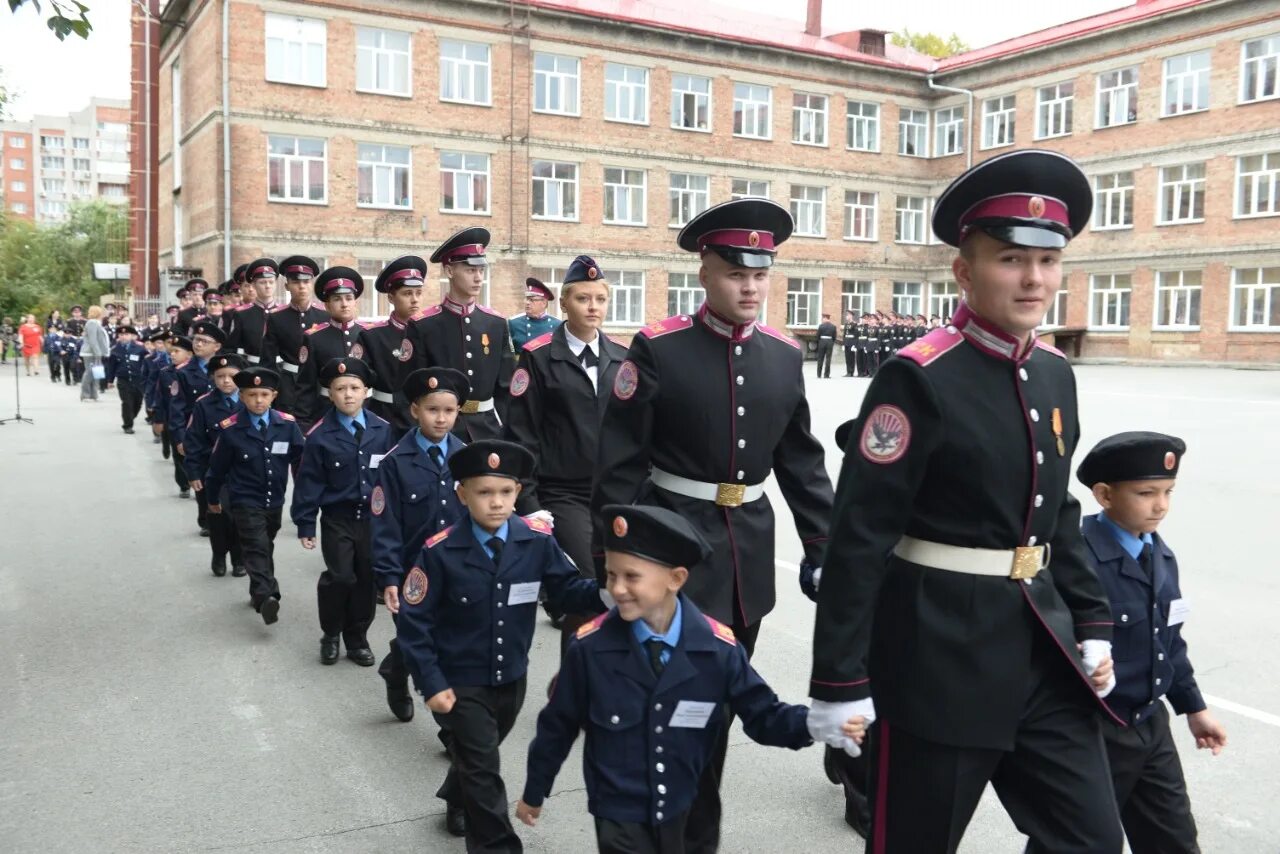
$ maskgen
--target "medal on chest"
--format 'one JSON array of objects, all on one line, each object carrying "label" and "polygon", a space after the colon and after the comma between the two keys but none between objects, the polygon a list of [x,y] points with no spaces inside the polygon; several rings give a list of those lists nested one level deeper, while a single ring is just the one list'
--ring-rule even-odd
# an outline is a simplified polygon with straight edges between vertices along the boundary
[{"label": "medal on chest", "polygon": [[1063,437],[1063,424],[1061,410],[1055,406],[1052,411],[1052,415],[1051,422],[1056,441],[1056,449],[1059,457],[1065,457],[1065,445]]},{"label": "medal on chest", "polygon": [[481,341],[484,355],[488,355],[490,351],[489,347],[490,341],[489,337],[487,333],[482,333],[481,337]]}]

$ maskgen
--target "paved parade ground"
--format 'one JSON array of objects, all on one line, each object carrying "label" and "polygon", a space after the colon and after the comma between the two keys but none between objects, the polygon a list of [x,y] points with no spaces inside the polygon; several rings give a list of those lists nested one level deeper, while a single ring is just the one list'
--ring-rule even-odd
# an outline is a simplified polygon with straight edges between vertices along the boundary
[{"label": "paved parade ground", "polygon": [[[412,724],[395,722],[374,668],[319,665],[314,583],[323,566],[319,552],[303,552],[288,521],[277,539],[277,572],[283,593],[280,623],[268,628],[248,606],[246,579],[211,576],[207,541],[196,535],[195,502],[178,499],[168,464],[143,428],[124,436],[114,390],[99,403],[79,403],[77,388],[52,386],[43,374],[22,380],[23,413],[36,423],[0,425],[0,822],[0,852],[462,852],[464,844],[443,829],[444,804],[433,796],[446,768],[433,723],[421,703]],[[1170,518],[1161,530],[1180,559],[1183,592],[1193,608],[1185,633],[1201,687],[1231,739],[1221,757],[1196,751],[1182,718],[1173,723],[1205,852],[1280,852],[1280,775],[1280,671],[1272,657],[1280,646],[1280,583],[1275,536],[1280,515],[1280,371],[1084,366],[1077,368],[1083,426],[1082,451],[1113,431],[1148,428],[1180,435],[1189,444]],[[724,852],[862,851],[862,843],[843,823],[841,793],[822,776],[820,747],[794,752],[756,746],[736,731],[726,770]],[[795,584],[800,547],[777,489],[770,489],[778,519],[779,605],[764,624],[754,664],[785,700],[805,702],[813,608]],[[516,825],[531,852],[593,852],[594,838],[575,749],[535,830]],[[555,631],[541,619],[530,666],[528,702],[502,753],[509,795],[514,799],[523,785],[525,753],[557,655]],[[832,437],[837,424],[855,415],[867,380],[817,379],[806,369],[815,431],[826,444],[833,479],[841,459]],[[1022,839],[988,793],[960,850],[974,854],[1021,851]],[[13,376],[7,364],[0,373],[0,418],[13,415]],[[381,609],[369,636],[378,655],[384,654],[392,623]],[[1078,486],[1087,512],[1097,508]]]}]

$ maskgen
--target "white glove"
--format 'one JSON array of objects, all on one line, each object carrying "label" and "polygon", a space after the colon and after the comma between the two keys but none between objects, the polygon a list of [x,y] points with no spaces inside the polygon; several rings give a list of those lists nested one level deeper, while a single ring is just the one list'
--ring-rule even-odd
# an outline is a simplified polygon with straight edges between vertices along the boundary
[{"label": "white glove", "polygon": [[539,510],[524,517],[528,520],[536,520],[544,523],[553,528],[554,528],[554,516],[549,511],[543,510]]},{"label": "white glove", "polygon": [[820,566],[814,570],[812,577],[813,587],[816,592],[819,589],[822,572],[822,567]]},{"label": "white glove", "polygon": [[[1103,661],[1111,656],[1112,645],[1110,641],[1096,639],[1084,640],[1081,644],[1082,659],[1086,674],[1091,676]],[[1103,689],[1095,693],[1104,698],[1116,687],[1116,680],[1114,670]]]},{"label": "white glove", "polygon": [[843,702],[832,702],[811,700],[810,710],[807,719],[807,728],[814,741],[821,742],[838,749],[843,749],[849,756],[856,758],[861,755],[861,748],[853,739],[845,735],[842,731],[843,724],[853,717],[862,716],[868,728],[875,719],[874,703],[870,697],[862,700]]}]

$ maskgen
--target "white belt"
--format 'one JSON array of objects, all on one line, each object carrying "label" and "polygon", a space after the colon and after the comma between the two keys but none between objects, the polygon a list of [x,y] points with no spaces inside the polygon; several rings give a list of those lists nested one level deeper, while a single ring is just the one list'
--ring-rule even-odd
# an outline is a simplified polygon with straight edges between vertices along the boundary
[{"label": "white belt", "polygon": [[324,397],[329,398],[330,396],[330,392],[328,387],[323,387],[323,386],[319,388],[319,394]]},{"label": "white belt", "polygon": [[394,404],[394,396],[390,393],[380,391],[375,389],[371,391],[371,399],[390,404]]},{"label": "white belt", "polygon": [[299,371],[299,366],[297,365],[282,361],[280,364],[281,369],[292,374],[297,374]]},{"label": "white belt", "polygon": [[650,480],[656,485],[668,491],[688,497],[715,502],[719,506],[738,506],[758,500],[764,493],[763,484],[756,485],[712,483],[702,482],[682,477],[655,468],[650,471]]},{"label": "white belt", "polygon": [[261,362],[261,357],[256,355],[246,354],[245,353],[245,357],[248,362],[253,364],[257,364]]},{"label": "white belt", "polygon": [[495,406],[493,398],[481,401],[469,400],[464,402],[460,408],[460,412],[467,414],[473,414],[491,411]]},{"label": "white belt", "polygon": [[1009,578],[1020,580],[1033,578],[1047,563],[1048,551],[1046,546],[1021,547],[1001,550],[963,547],[932,542],[905,536],[893,548],[893,553],[901,559],[920,565],[941,570],[969,574]]}]

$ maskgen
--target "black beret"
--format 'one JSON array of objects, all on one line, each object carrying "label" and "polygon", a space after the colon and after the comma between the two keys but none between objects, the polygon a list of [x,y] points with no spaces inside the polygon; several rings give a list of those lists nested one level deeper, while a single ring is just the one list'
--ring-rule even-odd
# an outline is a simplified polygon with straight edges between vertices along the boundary
[{"label": "black beret", "polygon": [[711,553],[711,548],[701,534],[683,517],[669,510],[655,506],[614,504],[604,506],[601,511],[605,532],[605,550],[630,554],[668,566],[691,568],[706,559]]},{"label": "black beret", "polygon": [[206,319],[201,319],[192,324],[190,328],[190,332],[193,336],[199,334],[214,339],[218,344],[222,345],[227,342],[227,333],[219,327],[217,323],[212,320]]},{"label": "black beret", "polygon": [[242,355],[234,353],[219,353],[210,360],[208,366],[208,370],[210,374],[225,368],[234,368],[238,370],[245,370],[248,366],[247,360]]},{"label": "black beret", "polygon": [[407,400],[412,403],[427,395],[437,392],[452,392],[460,403],[466,401],[470,393],[470,384],[466,376],[460,371],[451,368],[433,367],[414,370],[403,381],[402,390]]},{"label": "black beret", "polygon": [[584,281],[594,281],[602,279],[604,275],[596,261],[588,255],[579,255],[570,264],[564,275],[562,285],[566,285]]},{"label": "black beret", "polygon": [[1091,488],[1099,482],[1111,484],[1125,481],[1176,478],[1179,467],[1186,448],[1184,441],[1177,437],[1155,432],[1133,431],[1113,435],[1102,440],[1088,453],[1077,469],[1077,478],[1084,485]]},{"label": "black beret", "polygon": [[130,334],[137,336],[139,331],[133,325],[125,324],[117,327],[116,331],[117,335],[122,334]]},{"label": "black beret", "polygon": [[319,380],[321,385],[327,387],[335,380],[342,377],[358,377],[366,387],[372,386],[374,379],[374,372],[370,366],[361,359],[349,356],[330,359],[321,369],[319,373]]},{"label": "black beret", "polygon": [[312,259],[306,256],[296,255],[285,258],[278,266],[279,273],[290,279],[310,280],[320,273],[318,264]]},{"label": "black beret", "polygon": [[185,335],[175,334],[171,334],[168,339],[171,345],[188,351],[193,351],[193,346],[190,338]]},{"label": "black beret", "polygon": [[273,370],[259,366],[253,366],[241,370],[235,377],[235,383],[238,388],[243,389],[261,388],[270,389],[279,389],[280,375]]},{"label": "black beret", "polygon": [[379,274],[375,282],[375,291],[382,293],[390,293],[401,287],[419,287],[423,286],[428,264],[421,257],[413,255],[405,255],[390,262]]},{"label": "black beret", "polygon": [[167,340],[169,336],[169,332],[166,330],[157,330],[149,334],[147,340],[150,342],[162,342]]},{"label": "black beret", "polygon": [[363,279],[357,271],[351,268],[343,266],[335,266],[327,269],[315,280],[314,291],[323,301],[333,296],[343,294],[352,294],[357,298],[363,293],[364,287]]},{"label": "black beret", "polygon": [[487,439],[477,441],[460,449],[449,460],[449,467],[453,476],[460,481],[479,476],[500,476],[522,481],[531,478],[534,467],[534,455],[523,446],[507,441]]}]

